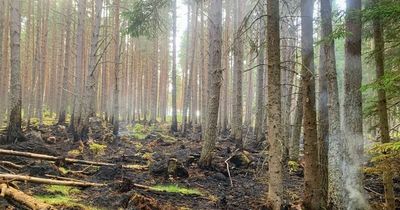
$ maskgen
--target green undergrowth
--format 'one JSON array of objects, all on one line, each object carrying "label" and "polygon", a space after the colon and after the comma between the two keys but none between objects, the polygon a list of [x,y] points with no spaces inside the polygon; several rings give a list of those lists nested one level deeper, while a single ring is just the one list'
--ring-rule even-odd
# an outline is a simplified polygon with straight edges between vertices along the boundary
[{"label": "green undergrowth", "polygon": [[63,174],[63,175],[68,174],[69,170],[63,167],[59,167],[58,170],[59,168],[59,172]]},{"label": "green undergrowth", "polygon": [[368,154],[371,156],[371,160],[372,166],[368,167],[365,168],[365,172],[368,173],[380,174],[385,171],[391,171],[393,172],[400,171],[400,167],[398,163],[400,160],[400,141],[395,141],[393,142],[387,143],[381,144],[383,143],[378,143],[374,144],[371,148],[367,150]]},{"label": "green undergrowth", "polygon": [[295,172],[299,170],[300,166],[300,164],[298,162],[294,161],[288,161],[289,171],[291,172]]},{"label": "green undergrowth", "polygon": [[134,126],[130,125],[127,126],[128,131],[132,134],[129,134],[134,138],[140,140],[144,140],[150,132],[150,130],[145,126],[141,124],[135,124]]},{"label": "green undergrowth", "polygon": [[46,187],[46,191],[48,192],[57,193],[64,195],[68,195],[79,194],[80,192],[80,190],[76,188],[68,186],[54,185],[50,185]]},{"label": "green undergrowth", "polygon": [[134,126],[132,125],[128,125],[127,128],[130,134],[130,136],[134,138],[139,140],[143,140],[151,133],[153,133],[161,137],[164,141],[171,142],[175,142],[176,138],[173,137],[168,135],[169,129],[169,127],[168,127],[163,124],[161,124],[157,126],[153,125],[151,126],[147,126],[140,124],[135,124]]},{"label": "green undergrowth", "polygon": [[77,197],[75,197],[81,193],[81,191],[77,188],[66,186],[52,185],[48,185],[44,190],[50,194],[36,195],[34,196],[36,199],[45,203],[56,206],[62,206],[72,208],[77,207],[82,209],[91,210],[99,210],[99,208],[94,207],[81,203]]},{"label": "green undergrowth", "polygon": [[73,150],[68,151],[68,155],[75,157],[81,154],[81,151],[77,149],[73,149]]},{"label": "green undergrowth", "polygon": [[185,195],[191,195],[202,196],[203,194],[202,192],[197,189],[193,188],[187,188],[176,185],[172,185],[157,185],[150,188],[153,190],[163,192],[173,193]]},{"label": "green undergrowth", "polygon": [[104,154],[105,150],[107,147],[107,145],[99,144],[94,142],[90,142],[92,143],[89,143],[89,148],[95,155],[99,155]]}]

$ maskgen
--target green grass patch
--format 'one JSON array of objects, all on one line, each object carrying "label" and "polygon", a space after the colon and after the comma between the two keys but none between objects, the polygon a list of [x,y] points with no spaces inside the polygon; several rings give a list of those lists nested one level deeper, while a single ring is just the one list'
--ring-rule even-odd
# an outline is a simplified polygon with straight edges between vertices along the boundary
[{"label": "green grass patch", "polygon": [[80,190],[76,188],[68,186],[54,185],[50,185],[46,187],[46,191],[54,193],[57,193],[62,195],[66,195],[79,194],[80,192]]},{"label": "green grass patch", "polygon": [[105,145],[100,144],[92,142],[90,143],[89,144],[89,149],[96,155],[103,154],[105,150],[108,147]]},{"label": "green grass patch", "polygon": [[45,190],[50,193],[53,193],[50,195],[35,195],[34,197],[38,200],[51,205],[60,206],[64,206],[73,208],[74,207],[78,207],[82,209],[93,210],[98,210],[98,208],[97,208],[80,203],[78,198],[74,198],[73,196],[79,194],[81,191],[78,189],[73,187],[56,185],[48,185]]},{"label": "green grass patch", "polygon": [[184,195],[194,195],[201,196],[204,194],[198,190],[193,188],[189,188],[181,187],[177,185],[157,185],[150,188],[152,189],[152,190],[164,192],[181,194]]},{"label": "green grass patch", "polygon": [[129,131],[131,136],[136,139],[140,140],[144,140],[150,132],[150,129],[145,126],[141,124],[136,124],[133,126],[131,125],[127,126],[128,131]]}]

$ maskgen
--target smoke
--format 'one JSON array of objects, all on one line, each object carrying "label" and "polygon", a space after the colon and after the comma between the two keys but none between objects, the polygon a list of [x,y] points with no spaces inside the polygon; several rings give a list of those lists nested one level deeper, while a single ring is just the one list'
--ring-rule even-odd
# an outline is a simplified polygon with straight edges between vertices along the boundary
[{"label": "smoke", "polygon": [[347,210],[366,210],[370,209],[368,202],[365,196],[363,184],[363,164],[364,160],[363,151],[363,145],[358,142],[364,142],[362,135],[354,134],[350,134],[347,132],[344,136],[346,140],[346,154],[343,160],[343,164],[344,186],[346,198],[345,201],[347,204]]}]

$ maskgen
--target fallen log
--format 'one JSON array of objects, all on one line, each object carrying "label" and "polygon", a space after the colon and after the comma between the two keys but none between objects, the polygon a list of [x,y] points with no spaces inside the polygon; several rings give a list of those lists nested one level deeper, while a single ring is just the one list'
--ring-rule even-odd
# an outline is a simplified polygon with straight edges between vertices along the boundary
[{"label": "fallen log", "polygon": [[52,206],[43,202],[37,200],[31,196],[28,195],[4,183],[0,185],[0,196],[17,203],[27,208],[34,210],[54,210],[56,209]]},{"label": "fallen log", "polygon": [[[44,160],[51,161],[64,161],[68,163],[78,164],[96,166],[117,166],[117,164],[103,162],[89,161],[77,159],[63,157],[59,157],[42,154],[33,153],[27,152],[23,152],[11,150],[0,149],[0,154],[3,155],[8,155],[24,157],[28,158]],[[149,167],[148,166],[136,165],[122,165],[122,168],[128,169],[141,170],[145,170]]]},{"label": "fallen log", "polygon": [[0,149],[0,154],[7,155],[18,156],[36,159],[38,159],[50,161],[55,161],[62,160],[69,163],[74,163],[87,165],[102,166],[115,166],[115,164],[102,162],[89,161],[77,159],[61,157],[52,156],[48,155],[33,153],[27,152],[23,152],[11,150]]},{"label": "fallen log", "polygon": [[95,183],[91,182],[81,181],[58,180],[41,178],[28,176],[21,175],[5,174],[0,174],[0,182],[21,181],[25,181],[29,182],[42,184],[59,185],[71,186],[86,187],[99,187],[106,186],[106,184]]}]

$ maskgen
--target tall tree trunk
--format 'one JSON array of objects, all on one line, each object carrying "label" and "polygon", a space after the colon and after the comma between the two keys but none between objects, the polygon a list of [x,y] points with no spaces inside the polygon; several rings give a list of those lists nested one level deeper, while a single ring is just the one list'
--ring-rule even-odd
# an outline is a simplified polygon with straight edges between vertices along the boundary
[{"label": "tall tree trunk", "polygon": [[173,0],[172,13],[173,11],[173,35],[172,44],[173,48],[172,55],[172,119],[171,130],[172,132],[176,132],[178,131],[177,112],[177,68],[176,60],[177,48],[176,44],[177,28],[177,9],[176,0]]},{"label": "tall tree trunk", "polygon": [[343,117],[344,118],[343,123],[345,142],[347,157],[345,157],[345,184],[347,192],[350,196],[346,205],[349,209],[364,209],[366,204],[364,197],[362,165],[363,161],[363,154],[364,150],[363,137],[362,106],[362,95],[360,90],[362,81],[361,48],[361,28],[362,30],[360,10],[361,12],[361,0],[346,0],[346,13],[345,26],[347,33],[345,40],[345,56],[344,79],[344,100],[343,104],[344,108]]},{"label": "tall tree trunk", "polygon": [[5,5],[4,10],[4,28],[2,28],[4,36],[3,42],[2,47],[3,45],[2,52],[2,56],[0,59],[2,59],[2,66],[1,66],[3,74],[0,79],[1,83],[0,87],[3,91],[0,96],[2,99],[0,105],[3,107],[0,107],[0,117],[10,109],[7,105],[9,102],[9,92],[10,70],[10,58],[9,51],[10,41],[10,37],[8,34],[10,30],[10,12],[11,12],[9,8],[10,1],[4,1]]},{"label": "tall tree trunk", "polygon": [[201,156],[199,161],[199,165],[206,168],[211,166],[211,162],[213,158],[213,152],[215,148],[215,143],[217,136],[217,126],[219,103],[220,92],[222,75],[221,50],[222,46],[222,0],[214,0],[210,2],[209,11],[209,20],[208,24],[209,30],[209,73],[210,82],[208,86],[209,90],[208,99],[208,107],[206,127]]},{"label": "tall tree trunk", "polygon": [[[255,131],[254,131],[256,138],[257,143],[260,144],[262,143],[263,139],[265,139],[265,135],[262,128],[263,126],[263,120],[265,111],[264,88],[264,78],[265,48],[265,44],[264,46],[265,38],[265,26],[264,19],[261,19],[259,25],[259,53],[257,59],[258,64],[256,78],[257,78],[256,85],[256,106],[255,127]],[[264,9],[261,4],[259,10],[259,16],[263,15]]]},{"label": "tall tree trunk", "polygon": [[187,22],[186,47],[185,52],[186,50],[185,63],[185,71],[183,77],[184,84],[183,93],[183,115],[182,113],[183,119],[182,128],[182,132],[185,133],[188,125],[188,117],[189,103],[190,95],[189,74],[190,74],[189,67],[189,58],[190,38],[190,13],[191,9],[190,4],[189,2],[187,8],[188,12],[187,17]]},{"label": "tall tree trunk", "polygon": [[[107,98],[106,100],[107,95],[108,83],[107,84],[108,78],[108,74],[107,56],[108,55],[106,47],[108,46],[106,45],[104,45],[104,54],[102,58],[103,64],[102,63],[101,81],[102,79],[101,86],[101,103],[100,107],[101,113],[101,115],[102,117],[104,112],[104,119],[106,119],[107,114]],[[103,23],[105,27],[104,28],[104,35],[105,43],[107,43],[108,31],[108,26],[109,28],[108,21],[109,17],[108,15],[109,13],[107,9],[103,12],[107,15],[106,16]]]},{"label": "tall tree trunk", "polygon": [[206,40],[205,36],[205,20],[204,16],[205,10],[204,6],[205,2],[201,1],[200,3],[201,17],[201,26],[200,53],[200,63],[201,85],[201,125],[202,131],[204,131],[206,127],[207,115],[206,116],[207,111],[207,107],[208,87],[208,77],[207,79],[208,74],[208,70],[205,63],[206,53],[207,50],[205,46],[206,42],[204,41]]},{"label": "tall tree trunk", "polygon": [[158,47],[159,37],[156,37],[153,41],[152,39],[153,45],[153,59],[151,75],[152,75],[151,80],[151,98],[150,107],[151,105],[150,122],[151,124],[156,123],[157,119],[156,120],[157,114],[157,101],[158,73],[158,57],[159,59],[158,52]]},{"label": "tall tree trunk", "polygon": [[[3,66],[3,40],[5,29],[4,18],[5,20],[4,15],[6,12],[5,7],[6,9],[6,1],[0,1],[0,77],[2,77],[4,73],[3,73],[5,69]],[[3,114],[5,105],[3,99],[0,103],[0,126],[4,125],[3,124],[4,117]],[[2,97],[4,93],[5,89],[3,89],[3,78],[1,78],[0,81],[0,88],[2,89],[0,92],[0,97]]]},{"label": "tall tree trunk", "polygon": [[[245,115],[244,124],[246,127],[246,128],[251,130],[252,128],[252,115],[253,97],[253,71],[248,71],[247,74],[247,87],[246,102],[245,111],[246,109]],[[249,67],[251,67],[253,66],[253,62],[249,61]],[[249,60],[252,59],[251,54],[249,56]]]},{"label": "tall tree trunk", "polygon": [[231,71],[229,58],[230,56],[230,39],[231,11],[232,13],[231,6],[231,1],[225,1],[225,8],[226,12],[225,21],[224,32],[223,39],[224,37],[223,46],[223,61],[224,71],[222,85],[223,91],[222,95],[222,99],[221,126],[221,132],[224,133],[227,131],[228,127],[229,110],[228,101],[229,80],[230,82],[229,73]]},{"label": "tall tree trunk", "polygon": [[301,17],[302,15],[301,24],[302,28],[301,32],[302,48],[302,74],[304,83],[303,84],[303,106],[304,118],[303,122],[304,138],[304,159],[305,163],[304,172],[305,185],[304,196],[304,205],[306,209],[320,209],[320,199],[321,191],[320,184],[321,184],[319,171],[318,158],[318,145],[317,128],[316,117],[315,94],[314,62],[313,37],[313,18],[314,0],[301,0]]},{"label": "tall tree trunk", "polygon": [[[385,73],[384,66],[384,42],[383,31],[380,18],[378,17],[373,20],[373,28],[374,48],[375,52],[374,53],[375,61],[376,77],[377,81],[381,83]],[[378,92],[378,100],[377,107],[379,122],[379,126],[381,137],[381,143],[389,143],[390,141],[389,123],[388,117],[386,92],[384,88],[380,88],[377,92]],[[395,197],[393,185],[393,173],[390,167],[383,172],[383,180],[385,196],[386,208],[388,210],[395,210]],[[373,0],[373,4],[377,5],[379,1],[377,0]]]},{"label": "tall tree trunk", "polygon": [[[47,47],[48,27],[49,5],[50,4],[49,0],[46,1],[42,0],[44,8],[45,8],[45,14],[42,21],[42,28],[41,33],[42,31],[41,48],[41,53],[39,63],[40,61],[39,75],[38,82],[37,97],[36,101],[37,103],[36,108],[37,106],[37,116],[39,119],[39,123],[43,125],[43,106],[45,87],[45,82],[46,84],[45,78],[47,63]],[[39,36],[39,34],[36,35]]]},{"label": "tall tree trunk", "polygon": [[[328,198],[329,208],[336,209],[345,209],[344,203],[343,174],[342,168],[344,148],[340,128],[340,112],[336,67],[336,60],[335,55],[334,40],[329,39],[332,32],[332,4],[331,0],[321,0],[321,8],[320,12],[321,16],[321,40],[328,40],[321,43],[320,54],[320,66],[319,70],[320,78],[320,83],[325,83],[323,80],[326,80],[326,84],[327,88],[320,88],[320,92],[324,92],[325,96],[319,96],[322,97],[327,97],[325,100],[327,107],[324,107],[328,113],[320,113],[319,119],[328,117],[328,120],[324,118],[324,122],[328,121],[328,134],[324,133],[325,137],[321,134],[325,132],[326,126],[321,123],[319,130],[319,138],[323,138],[324,145],[329,145],[327,150],[329,159],[328,160]],[[324,150],[319,153],[323,155]],[[326,183],[322,184],[326,187]],[[326,205],[326,202],[321,204]],[[322,101],[321,99],[320,106],[321,106]],[[322,107],[319,108],[321,111]],[[328,140],[329,143],[325,142]]]},{"label": "tall tree trunk", "polygon": [[72,4],[70,0],[65,0],[66,2],[67,7],[66,14],[66,24],[65,26],[66,30],[65,45],[65,49],[64,54],[65,52],[63,75],[62,83],[61,98],[61,105],[59,115],[58,123],[61,124],[65,123],[66,118],[66,114],[68,99],[68,77],[70,65],[71,53],[71,18],[72,14],[71,12],[72,8]]},{"label": "tall tree trunk", "polygon": [[281,87],[280,83],[281,79],[280,58],[280,39],[279,16],[279,0],[267,0],[267,14],[269,15],[267,21],[267,28],[266,32],[268,40],[267,44],[268,66],[268,97],[267,110],[268,114],[267,137],[270,146],[269,153],[269,178],[267,199],[268,203],[273,210],[280,210],[283,205],[283,163],[282,126],[281,121],[282,117],[281,108]]},{"label": "tall tree trunk", "polygon": [[87,78],[85,92],[86,95],[83,101],[83,108],[82,123],[79,129],[81,139],[82,138],[87,139],[88,128],[89,124],[89,118],[95,116],[96,87],[97,83],[96,78],[96,71],[98,60],[96,54],[99,48],[98,44],[101,19],[102,9],[103,0],[96,0],[95,5],[96,3],[94,14],[95,14],[95,18],[92,30],[92,34],[90,51]]},{"label": "tall tree trunk", "polygon": [[[76,65],[74,78],[75,78],[74,90],[73,105],[71,119],[70,124],[70,128],[74,133],[79,131],[76,129],[81,119],[81,113],[82,95],[81,86],[82,86],[81,82],[83,77],[84,65],[84,30],[86,10],[86,0],[78,0],[78,22],[77,29],[76,44],[77,48],[76,53]],[[77,135],[74,137],[77,138]]]},{"label": "tall tree trunk", "polygon": [[21,23],[20,4],[20,0],[11,1],[10,22],[10,35],[11,43],[10,41],[11,57],[11,68],[10,91],[10,96],[9,105],[10,109],[9,118],[9,122],[7,134],[7,142],[12,142],[24,139],[21,126],[22,122],[21,116],[22,94],[21,89],[20,60],[20,43]]},{"label": "tall tree trunk", "polygon": [[115,49],[114,56],[114,79],[113,100],[113,115],[112,119],[114,128],[113,129],[114,136],[115,135],[117,135],[119,131],[119,90],[118,83],[119,75],[120,51],[120,18],[119,20],[120,11],[119,13],[120,7],[120,0],[116,0],[112,3],[114,3],[114,13],[115,17],[114,22],[114,45]]},{"label": "tall tree trunk", "polygon": [[242,18],[243,0],[235,0],[234,19],[234,23],[235,37],[233,49],[234,59],[233,88],[234,89],[232,97],[233,97],[233,110],[234,114],[233,118],[232,127],[233,136],[236,144],[236,148],[243,149],[242,128],[243,115],[242,98],[242,83],[243,61],[243,37],[241,24]]},{"label": "tall tree trunk", "polygon": [[[293,125],[291,133],[289,156],[290,156],[290,160],[297,161],[299,160],[301,131],[303,118],[303,83],[304,83],[302,78],[301,77],[298,81],[298,86],[299,86],[297,94],[297,98],[294,113],[295,113],[293,119]],[[299,76],[302,76],[301,72]]]},{"label": "tall tree trunk", "polygon": [[192,27],[191,47],[190,68],[189,72],[190,70],[188,81],[188,89],[187,87],[188,94],[188,98],[190,110],[189,115],[189,125],[192,126],[195,122],[196,124],[196,113],[195,115],[196,109],[196,103],[196,96],[195,92],[196,90],[197,92],[195,83],[197,83],[196,79],[197,77],[195,61],[196,61],[197,49],[196,51],[197,45],[197,29],[198,23],[197,19],[198,15],[198,4],[195,0],[191,3],[193,4],[193,8],[191,21]]},{"label": "tall tree trunk", "polygon": [[[326,61],[328,56],[324,53],[330,53],[324,51],[325,44],[321,44],[320,47],[319,66],[318,71],[319,79],[318,83],[319,85],[318,100],[319,98],[317,119],[318,125],[318,139],[319,161],[319,165],[321,181],[321,192],[320,196],[321,208],[325,209],[327,208],[328,192],[328,144],[329,128],[328,105],[328,90],[327,71],[331,64]],[[330,34],[324,34],[324,28],[323,24],[331,24],[331,10],[325,11],[322,6],[326,6],[324,0],[321,0],[320,10],[321,24],[321,38],[328,40]],[[329,0],[328,1],[329,7],[330,5]]]},{"label": "tall tree trunk", "polygon": [[34,63],[32,64],[31,85],[31,93],[29,101],[28,114],[28,126],[30,123],[30,119],[36,114],[34,113],[38,111],[38,108],[36,102],[37,102],[36,98],[38,97],[37,93],[38,85],[38,74],[40,70],[41,50],[41,36],[42,12],[42,6],[41,6],[43,1],[38,1],[37,3],[37,7],[36,12],[37,10],[36,23],[36,35],[34,51]]}]

